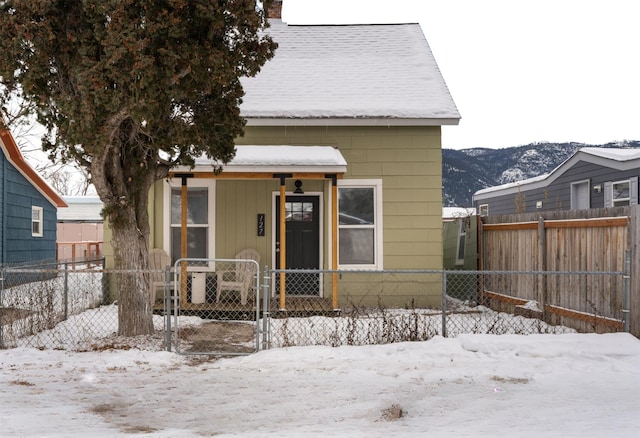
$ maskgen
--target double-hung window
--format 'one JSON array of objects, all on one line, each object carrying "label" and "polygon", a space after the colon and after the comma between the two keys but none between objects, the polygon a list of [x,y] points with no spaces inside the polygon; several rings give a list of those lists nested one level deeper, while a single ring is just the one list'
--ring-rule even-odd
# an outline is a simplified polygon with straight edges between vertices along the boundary
[{"label": "double-hung window", "polygon": [[[187,191],[187,212],[186,216],[187,252],[187,258],[207,258],[212,257],[214,240],[213,231],[214,222],[213,218],[214,190],[213,183],[189,180]],[[182,189],[178,181],[172,181],[168,191],[169,195],[168,199],[170,208],[166,217],[168,224],[168,235],[165,235],[169,243],[168,247],[173,263],[181,257],[182,237]]]},{"label": "double-hung window", "polygon": [[630,179],[604,183],[604,208],[634,205],[638,204],[638,177],[636,176],[630,178]]},{"label": "double-hung window", "polygon": [[338,263],[341,268],[364,269],[382,269],[382,180],[338,180],[338,236],[339,258]]},{"label": "double-hung window", "polygon": [[630,180],[624,181],[612,182],[612,201],[614,207],[621,206],[628,206],[630,202]]},{"label": "double-hung window", "polygon": [[36,206],[32,206],[32,237],[43,237],[43,208]]}]

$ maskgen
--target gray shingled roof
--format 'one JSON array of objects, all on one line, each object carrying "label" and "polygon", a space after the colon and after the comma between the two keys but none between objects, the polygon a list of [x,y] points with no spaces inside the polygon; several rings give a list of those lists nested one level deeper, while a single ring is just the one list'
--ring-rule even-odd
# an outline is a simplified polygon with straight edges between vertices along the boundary
[{"label": "gray shingled roof", "polygon": [[309,124],[309,119],[343,119],[351,124],[408,124],[431,125],[457,124],[460,116],[419,24],[359,25],[288,25],[279,20],[272,20],[268,32],[279,45],[274,58],[267,63],[255,78],[246,78],[242,81],[246,94],[241,109],[242,115],[249,120],[250,125],[271,124],[270,119],[304,119],[304,123]]}]

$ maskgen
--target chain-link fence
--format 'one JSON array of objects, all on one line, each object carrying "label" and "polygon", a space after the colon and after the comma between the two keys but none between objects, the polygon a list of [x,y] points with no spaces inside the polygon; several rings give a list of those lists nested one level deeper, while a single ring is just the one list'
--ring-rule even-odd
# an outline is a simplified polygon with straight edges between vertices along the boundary
[{"label": "chain-link fence", "polygon": [[[153,304],[156,335],[134,341],[136,347],[157,349],[172,348],[183,354],[246,354],[262,348],[310,345],[357,345],[426,340],[436,336],[456,336],[463,333],[515,334],[628,331],[629,315],[628,276],[618,272],[494,272],[472,271],[304,271],[258,270],[258,262],[245,260],[196,260],[174,265],[171,270],[139,272],[166,279],[166,300],[161,291]],[[133,341],[118,339],[118,288],[114,280],[116,272],[97,267],[60,265],[45,267],[2,268],[0,296],[0,349],[23,346],[77,350],[100,349]],[[305,279],[303,293],[295,284],[305,274],[312,274]],[[246,289],[242,271],[247,271],[251,279]]]},{"label": "chain-link fence", "polygon": [[[104,270],[104,259],[82,261],[56,262],[34,266],[0,266],[0,348],[29,347],[83,351],[130,345],[128,340],[118,338],[118,287],[112,279],[120,271]],[[165,319],[160,313],[152,318],[158,335],[135,340],[140,348],[165,348],[162,336]],[[139,275],[146,274],[140,270]]]},{"label": "chain-link fence", "polygon": [[[464,333],[516,334],[623,331],[628,325],[628,285],[622,272],[505,272],[460,271],[306,271],[318,275],[318,289],[315,295],[286,295],[284,300],[271,301],[270,315],[269,347],[304,345],[357,345],[426,340],[438,335],[453,336]],[[296,281],[305,271],[273,270],[266,279],[285,276],[286,291],[297,289]]]}]

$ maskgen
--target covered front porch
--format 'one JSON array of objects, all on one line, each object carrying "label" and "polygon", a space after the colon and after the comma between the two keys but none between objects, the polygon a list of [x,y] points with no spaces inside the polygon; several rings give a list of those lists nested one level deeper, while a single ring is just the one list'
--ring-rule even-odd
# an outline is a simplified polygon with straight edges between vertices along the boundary
[{"label": "covered front porch", "polygon": [[[250,301],[244,303],[231,298],[227,301],[218,299],[193,302],[188,281],[191,272],[202,270],[204,263],[208,272],[216,272],[216,259],[232,260],[244,249],[250,248],[258,254],[260,270],[265,266],[276,269],[338,270],[338,182],[346,171],[347,162],[338,150],[329,146],[284,146],[238,146],[235,158],[224,167],[205,158],[197,160],[193,169],[178,169],[163,184],[163,248],[171,255],[172,264],[177,261],[180,281],[176,286],[183,311],[232,312],[252,312]],[[326,276],[278,272],[271,282],[268,299],[277,301],[277,310],[297,312],[301,310],[300,297],[305,297],[305,309],[312,313],[338,310],[338,277],[336,273]],[[195,258],[207,260],[197,266],[190,262],[178,260]],[[156,303],[156,310],[164,305]]]}]

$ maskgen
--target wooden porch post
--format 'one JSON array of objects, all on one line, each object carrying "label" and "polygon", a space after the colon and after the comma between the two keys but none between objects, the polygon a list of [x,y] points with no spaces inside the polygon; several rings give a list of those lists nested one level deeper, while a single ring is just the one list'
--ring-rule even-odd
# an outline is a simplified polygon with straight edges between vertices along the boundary
[{"label": "wooden porch post", "polygon": [[[279,225],[280,231],[279,238],[279,267],[281,270],[286,269],[286,188],[286,175],[273,175],[280,178],[280,184]],[[279,310],[286,310],[286,276],[284,272],[279,273],[280,285]]]},{"label": "wooden porch post", "polygon": [[336,175],[325,175],[332,179],[331,196],[331,224],[332,236],[331,243],[332,265],[332,306],[334,311],[338,310],[338,276],[337,272],[338,266],[338,202],[337,179]]}]

